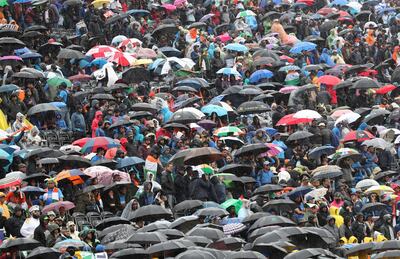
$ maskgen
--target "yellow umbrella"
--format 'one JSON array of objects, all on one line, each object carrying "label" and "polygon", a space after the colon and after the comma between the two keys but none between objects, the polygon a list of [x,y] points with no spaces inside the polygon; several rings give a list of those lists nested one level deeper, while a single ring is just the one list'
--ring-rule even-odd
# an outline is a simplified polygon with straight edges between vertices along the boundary
[{"label": "yellow umbrella", "polygon": [[92,5],[96,8],[100,8],[104,5],[102,4],[109,4],[110,2],[110,0],[96,0],[92,2]]},{"label": "yellow umbrella", "polygon": [[392,188],[384,185],[379,185],[381,186],[372,186],[365,191],[366,195],[367,194],[375,193],[380,196],[387,193],[392,193],[395,191]]},{"label": "yellow umbrella", "polygon": [[153,60],[149,59],[137,59],[133,64],[133,66],[145,65],[149,65],[149,64],[153,63]]}]

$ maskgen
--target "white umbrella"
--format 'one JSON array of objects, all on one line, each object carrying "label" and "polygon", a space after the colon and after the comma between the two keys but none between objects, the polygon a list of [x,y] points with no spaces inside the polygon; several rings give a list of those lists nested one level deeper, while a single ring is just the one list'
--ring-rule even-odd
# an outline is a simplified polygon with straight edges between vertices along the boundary
[{"label": "white umbrella", "polygon": [[400,135],[400,130],[395,128],[388,128],[390,129],[385,129],[379,132],[380,137],[384,138],[387,134]]},{"label": "white umbrella", "polygon": [[364,191],[365,190],[373,186],[379,186],[380,184],[376,181],[372,179],[364,179],[357,183],[355,187],[356,189],[360,189]]},{"label": "white umbrella", "polygon": [[348,3],[347,6],[353,9],[358,12],[360,12],[362,6],[363,5],[355,1],[352,1]]},{"label": "white umbrella", "polygon": [[378,25],[374,22],[370,21],[371,22],[367,22],[364,26],[364,29],[367,29],[371,27],[376,28],[377,26]]},{"label": "white umbrella", "polygon": [[361,115],[357,113],[351,112],[352,113],[347,113],[339,117],[335,122],[335,127],[338,123],[346,121],[348,123],[352,123],[359,119],[361,116]]},{"label": "white umbrella", "polygon": [[306,110],[302,110],[297,112],[292,116],[295,118],[313,119],[318,119],[322,117],[317,111],[305,109]]},{"label": "white umbrella", "polygon": [[326,194],[328,190],[328,189],[323,187],[321,188],[315,189],[305,195],[305,197],[312,197],[318,200],[319,199],[323,198]]},{"label": "white umbrella", "polygon": [[384,139],[380,138],[374,138],[376,139],[366,140],[361,144],[364,145],[371,146],[375,148],[386,149],[391,147],[391,144],[385,141]]}]

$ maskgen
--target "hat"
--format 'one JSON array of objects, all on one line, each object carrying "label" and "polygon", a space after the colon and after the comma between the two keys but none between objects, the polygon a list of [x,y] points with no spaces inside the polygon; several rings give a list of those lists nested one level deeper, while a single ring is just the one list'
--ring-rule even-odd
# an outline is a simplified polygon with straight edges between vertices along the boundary
[{"label": "hat", "polygon": [[265,166],[266,165],[270,165],[270,162],[268,161],[264,161],[263,165]]},{"label": "hat", "polygon": [[31,213],[34,211],[40,211],[40,207],[37,205],[35,205],[33,206],[29,209],[30,214]]},{"label": "hat", "polygon": [[75,223],[72,221],[68,221],[66,225],[68,227],[75,226]]},{"label": "hat", "polygon": [[56,215],[54,211],[49,211],[47,214],[47,216],[52,216],[56,217]]},{"label": "hat", "polygon": [[326,126],[325,123],[322,122],[318,124],[319,127],[324,126],[322,127]]}]

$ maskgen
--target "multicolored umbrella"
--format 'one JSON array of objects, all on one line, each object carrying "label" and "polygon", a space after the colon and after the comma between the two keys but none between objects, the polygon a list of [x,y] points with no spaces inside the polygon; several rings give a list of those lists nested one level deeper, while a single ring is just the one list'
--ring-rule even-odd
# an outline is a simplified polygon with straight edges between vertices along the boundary
[{"label": "multicolored umbrella", "polygon": [[117,52],[115,52],[111,54],[108,60],[109,61],[117,64],[123,67],[125,67],[132,66],[135,61],[135,58],[134,58],[130,55],[127,53]]},{"label": "multicolored umbrella", "polygon": [[256,15],[253,11],[249,10],[244,10],[246,11],[242,11],[237,14],[236,18],[240,18],[250,16],[256,16]]},{"label": "multicolored umbrella", "polygon": [[346,158],[346,157],[351,158],[356,158],[361,156],[359,152],[357,150],[350,148],[339,148],[334,154],[329,156],[330,159],[335,160]]},{"label": "multicolored umbrella", "polygon": [[379,196],[383,195],[387,193],[394,193],[394,190],[390,187],[385,185],[382,185],[378,186],[372,186],[368,188],[365,192],[365,194],[375,193],[379,195]]},{"label": "multicolored umbrella", "polygon": [[218,136],[219,137],[234,136],[238,136],[245,133],[239,128],[234,126],[224,126],[226,127],[222,127],[214,131],[214,135]]},{"label": "multicolored umbrella", "polygon": [[120,147],[120,145],[118,141],[110,138],[108,137],[96,137],[88,140],[84,145],[81,150],[82,153],[87,154],[89,153],[96,152],[98,148],[102,148],[105,150],[116,147]]},{"label": "multicolored umbrella", "polygon": [[197,170],[200,174],[213,175],[214,173],[214,169],[210,166],[206,164],[201,164],[203,165],[195,166],[194,165],[193,170]]},{"label": "multicolored umbrella", "polygon": [[265,143],[266,145],[269,149],[268,151],[259,155],[259,157],[272,157],[277,155],[285,151],[282,148],[275,144],[271,143]]},{"label": "multicolored umbrella", "polygon": [[68,180],[72,182],[74,186],[75,185],[81,184],[87,179],[91,177],[78,169],[72,169],[70,170],[64,170],[59,173],[55,178],[55,181],[58,182],[64,180]]},{"label": "multicolored umbrella", "polygon": [[94,58],[106,58],[116,52],[120,52],[119,50],[110,46],[104,45],[99,45],[90,49],[86,54],[87,56],[91,56]]}]

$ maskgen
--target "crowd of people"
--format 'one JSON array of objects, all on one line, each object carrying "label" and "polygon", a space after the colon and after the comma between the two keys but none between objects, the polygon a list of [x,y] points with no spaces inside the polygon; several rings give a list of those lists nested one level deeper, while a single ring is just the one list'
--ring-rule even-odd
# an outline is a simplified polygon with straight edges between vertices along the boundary
[{"label": "crowd of people", "polygon": [[400,258],[400,177],[400,55],[400,17],[398,1],[298,0],[173,1],[79,0],[0,0],[0,71],[2,78],[0,95],[0,258],[272,258]]}]

